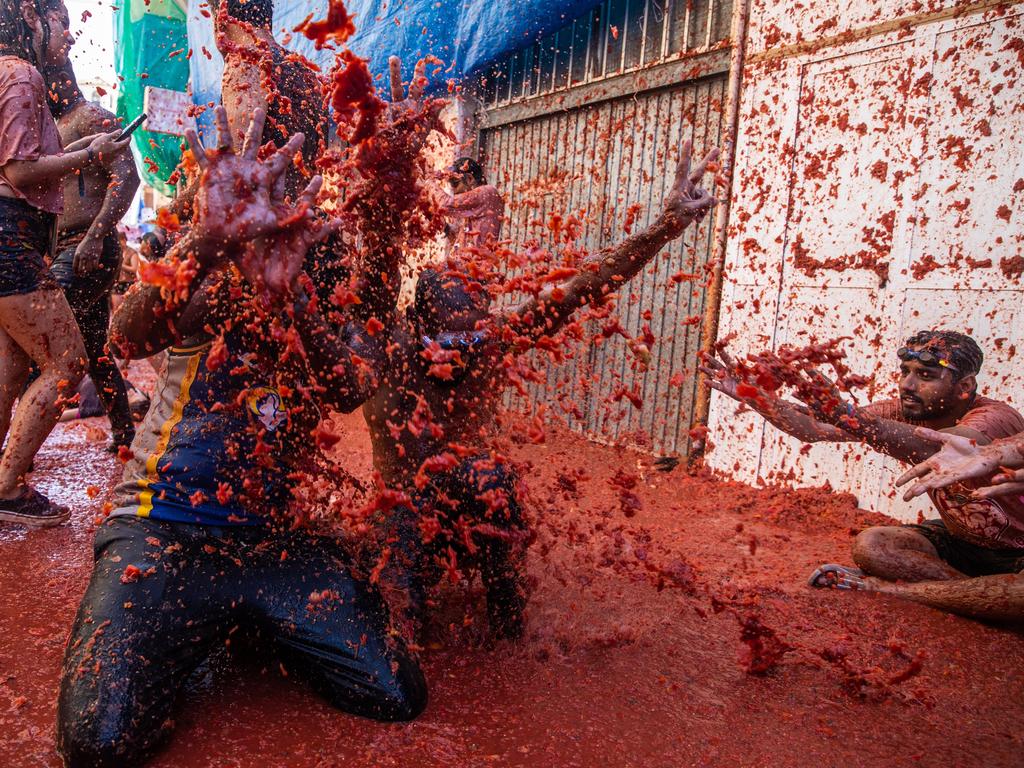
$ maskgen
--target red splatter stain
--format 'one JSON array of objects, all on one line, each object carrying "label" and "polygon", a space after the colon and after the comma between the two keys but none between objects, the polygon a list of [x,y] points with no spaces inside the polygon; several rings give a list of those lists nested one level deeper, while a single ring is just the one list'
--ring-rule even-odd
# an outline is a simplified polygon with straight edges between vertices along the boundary
[{"label": "red splatter stain", "polygon": [[329,39],[337,43],[344,43],[356,30],[354,23],[344,4],[341,0],[329,0],[327,15],[325,19],[317,21],[312,21],[312,13],[291,31],[300,32],[313,41],[317,50],[322,49]]}]

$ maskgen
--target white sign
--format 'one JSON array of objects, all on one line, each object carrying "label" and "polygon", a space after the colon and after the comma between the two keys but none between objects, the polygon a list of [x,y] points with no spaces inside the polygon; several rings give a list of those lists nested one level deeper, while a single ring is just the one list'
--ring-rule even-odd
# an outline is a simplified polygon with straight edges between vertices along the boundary
[{"label": "white sign", "polygon": [[180,136],[184,134],[187,128],[194,126],[194,118],[187,114],[192,103],[189,95],[185,92],[147,86],[144,90],[144,110],[148,117],[142,126],[145,130],[158,133],[163,133]]}]

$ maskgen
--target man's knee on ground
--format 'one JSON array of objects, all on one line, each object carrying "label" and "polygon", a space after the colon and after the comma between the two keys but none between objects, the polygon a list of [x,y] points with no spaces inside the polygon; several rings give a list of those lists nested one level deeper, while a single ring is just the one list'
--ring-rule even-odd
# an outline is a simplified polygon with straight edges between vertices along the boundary
[{"label": "man's knee on ground", "polygon": [[310,683],[332,705],[346,712],[381,721],[409,721],[415,719],[425,709],[428,699],[426,682],[422,672],[414,660],[403,652],[397,656],[389,654],[380,659],[380,666],[371,671],[364,681],[354,685],[350,669],[343,667],[336,673],[311,670]]},{"label": "man's knee on ground", "polygon": [[893,531],[899,529],[892,526],[879,526],[865,529],[856,536],[852,548],[852,560],[864,571],[871,572],[873,565],[882,557],[884,550],[892,548]]},{"label": "man's knee on ground", "polygon": [[418,665],[411,661],[399,662],[389,689],[389,693],[384,710],[384,715],[381,719],[401,722],[413,720],[425,710],[428,699],[426,681]]},{"label": "man's knee on ground", "polygon": [[92,670],[92,660],[71,655],[66,658],[57,702],[57,748],[68,768],[98,768],[141,765],[144,759],[170,735],[174,724],[166,716],[170,706],[169,694],[159,698],[155,706],[148,709],[139,706],[140,699],[137,691],[127,686],[126,680],[132,676],[125,670],[115,671],[112,665],[105,665],[97,676]]},{"label": "man's knee on ground", "polygon": [[72,712],[58,712],[57,746],[67,768],[102,768],[137,764],[138,756],[130,753],[125,733],[116,727],[112,727],[101,718],[79,710]]}]

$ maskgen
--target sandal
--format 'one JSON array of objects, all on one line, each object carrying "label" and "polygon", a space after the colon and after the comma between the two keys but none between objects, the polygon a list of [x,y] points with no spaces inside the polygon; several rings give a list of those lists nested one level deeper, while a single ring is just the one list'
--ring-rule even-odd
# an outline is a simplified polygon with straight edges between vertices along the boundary
[{"label": "sandal", "polygon": [[836,564],[824,564],[815,570],[808,580],[808,586],[815,588],[829,588],[849,590],[860,590],[866,587],[864,579],[865,575],[861,570]]},{"label": "sandal", "polygon": [[53,503],[43,495],[31,487],[26,487],[25,491],[17,497],[10,499],[0,499],[0,521],[19,523],[29,527],[49,527],[58,525],[66,521],[70,516],[70,509]]}]

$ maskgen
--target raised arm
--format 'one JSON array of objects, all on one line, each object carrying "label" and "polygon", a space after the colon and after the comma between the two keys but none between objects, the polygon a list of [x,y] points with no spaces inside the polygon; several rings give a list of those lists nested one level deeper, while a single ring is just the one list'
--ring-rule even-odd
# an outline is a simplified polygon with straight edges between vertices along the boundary
[{"label": "raised arm", "polygon": [[670,242],[680,236],[687,226],[703,218],[716,201],[710,194],[697,186],[709,164],[717,158],[718,150],[714,149],[691,170],[692,144],[688,139],[683,146],[672,189],[665,203],[665,210],[651,226],[617,245],[603,250],[585,259],[568,279],[561,279],[562,269],[555,270],[535,294],[502,318],[523,333],[541,334],[555,332],[580,306],[599,300],[631,279]]},{"label": "raised arm", "polygon": [[438,116],[445,103],[442,99],[424,99],[426,60],[417,61],[407,92],[402,82],[401,60],[396,55],[389,59],[391,100],[382,113],[377,134],[357,149],[354,163],[364,177],[345,205],[357,215],[356,224],[362,238],[362,251],[356,291],[361,303],[351,307],[352,316],[363,323],[375,318],[386,326],[396,309],[401,286],[400,267],[404,259],[403,242],[407,220],[413,214],[422,192],[417,173],[427,138],[433,130],[442,130]]},{"label": "raised arm", "polygon": [[232,131],[233,138],[238,139],[244,138],[252,116],[258,109],[266,112],[269,107],[268,95],[261,83],[262,74],[259,67],[244,54],[236,53],[228,53],[222,83],[222,102],[227,112],[227,118]]},{"label": "raised arm", "polygon": [[[159,263],[143,265],[140,282],[130,289],[112,322],[112,343],[126,357],[148,356],[181,339],[200,333],[209,319],[217,277],[212,274],[232,258],[244,266],[266,266],[258,274],[251,272],[247,275],[258,286],[281,292],[292,286],[299,269],[286,257],[269,264],[246,257],[271,233],[277,233],[288,226],[288,213],[277,210],[271,202],[270,187],[283,172],[303,137],[293,137],[286,146],[263,164],[255,160],[264,119],[260,112],[258,123],[259,132],[247,143],[242,156],[236,156],[225,111],[217,107],[218,149],[207,153],[192,130],[185,134],[202,172],[196,199],[196,213],[191,231],[175,245]],[[285,274],[292,267],[294,275]]]},{"label": "raised arm", "polygon": [[248,283],[293,325],[301,340],[308,369],[319,386],[317,390],[323,404],[347,412],[362,404],[373,385],[372,344],[366,344],[357,333],[335,327],[320,313],[310,281],[303,271],[308,250],[337,228],[338,221],[325,221],[314,213],[314,204],[323,179],[316,175],[292,206],[286,203],[279,182],[303,140],[302,134],[293,135],[283,148],[265,161],[257,159],[266,114],[259,110],[253,115],[242,151],[237,154],[225,111],[219,106],[215,112],[218,149],[205,150],[193,130],[185,134],[201,170],[201,180],[196,199],[195,229],[203,252],[231,260]]}]

